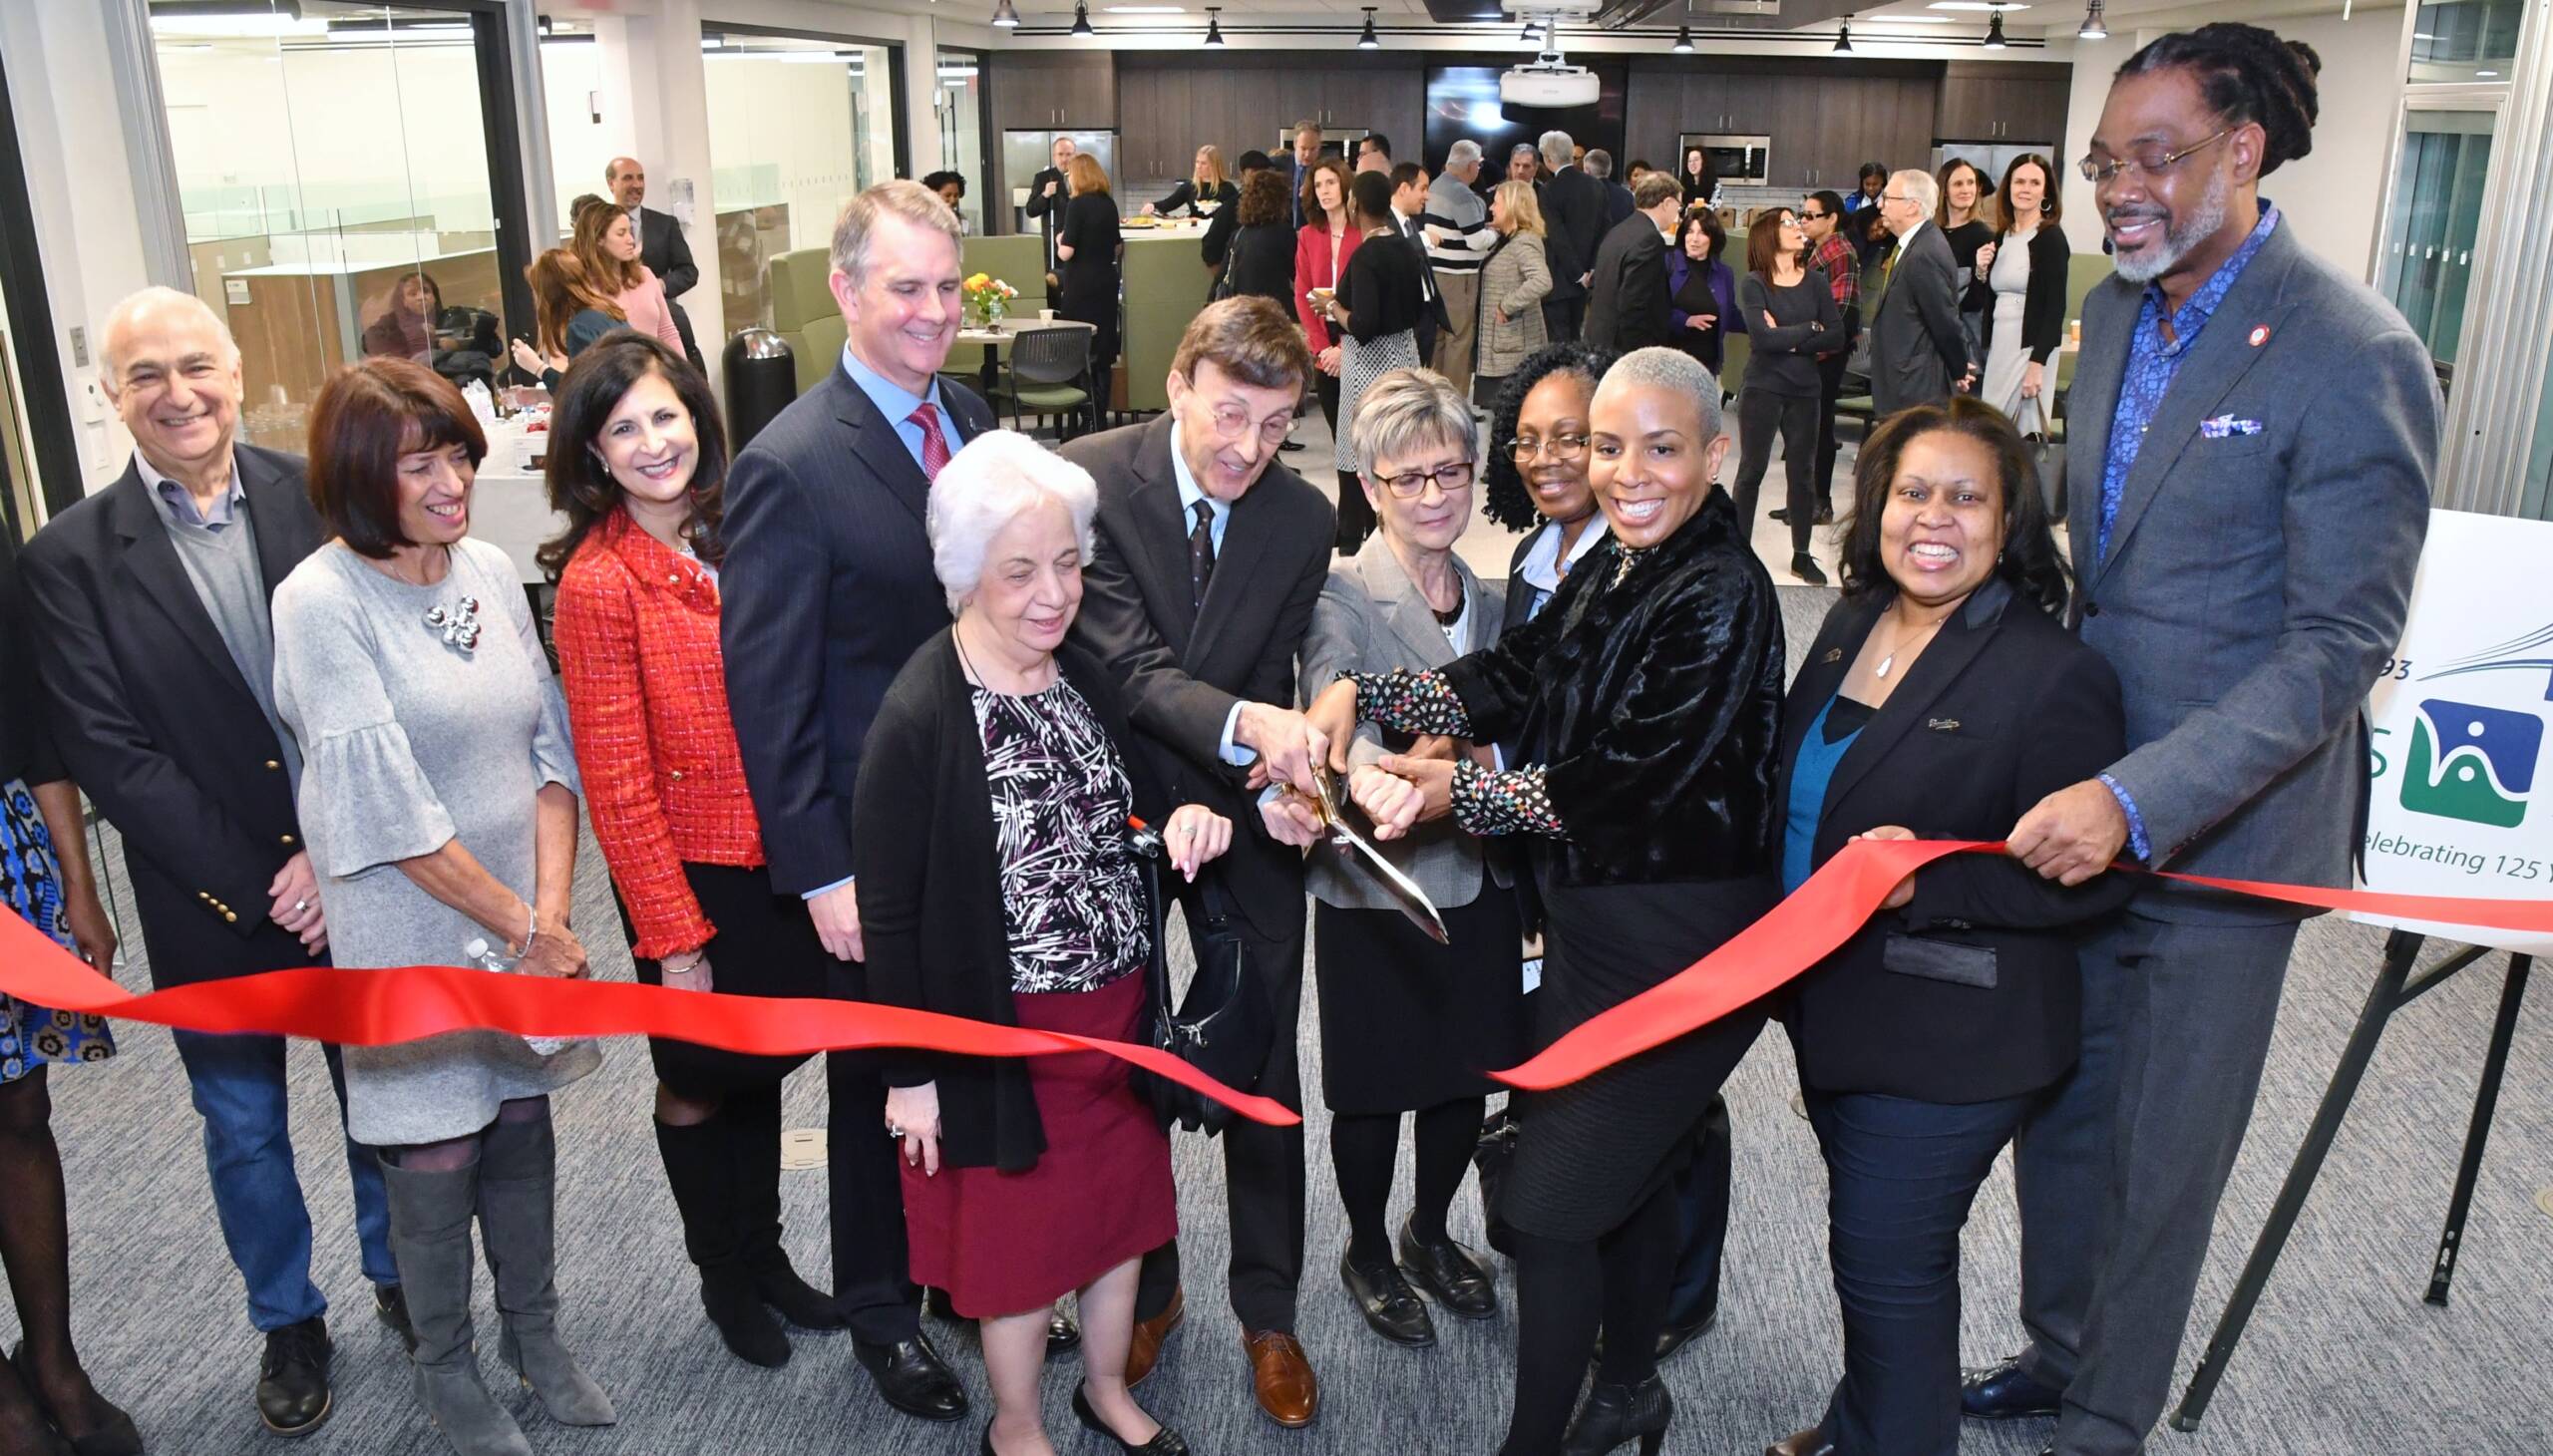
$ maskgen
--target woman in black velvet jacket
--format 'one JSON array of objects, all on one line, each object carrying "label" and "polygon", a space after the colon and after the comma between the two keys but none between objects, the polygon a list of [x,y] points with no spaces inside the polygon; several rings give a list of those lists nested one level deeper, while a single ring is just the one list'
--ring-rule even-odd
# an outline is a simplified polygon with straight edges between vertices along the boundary
[{"label": "woman in black velvet jacket", "polygon": [[[1311,717],[1339,745],[1359,718],[1384,727],[1520,745],[1517,766],[1493,772],[1471,761],[1385,759],[1398,785],[1373,783],[1361,802],[1384,835],[1450,811],[1472,833],[1523,836],[1549,916],[1537,1039],[1543,1043],[1679,971],[1751,922],[1774,902],[1774,770],[1783,674],[1782,624],[1772,581],[1738,533],[1731,503],[1712,483],[1727,448],[1710,374],[1682,351],[1647,347],[1610,368],[1591,403],[1592,484],[1614,538],[1577,562],[1542,613],[1489,648],[1427,673],[1350,674],[1324,691]],[[1531,1101],[1497,1215],[1515,1231],[1521,1309],[1518,1386],[1504,1456],[1603,1452],[1637,1437],[1653,1453],[1671,1412],[1653,1357],[1668,1295],[1677,1225],[1670,1179],[1694,1143],[1693,1127],[1766,1020],[1759,1004]],[[1607,1338],[1596,1384],[1574,1426],[1569,1415],[1601,1322]]]}]

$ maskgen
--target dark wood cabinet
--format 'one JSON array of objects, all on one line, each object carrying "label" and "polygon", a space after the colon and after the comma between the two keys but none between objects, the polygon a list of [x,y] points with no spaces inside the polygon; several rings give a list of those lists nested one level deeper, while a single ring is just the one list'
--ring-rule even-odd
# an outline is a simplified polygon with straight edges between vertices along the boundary
[{"label": "dark wood cabinet", "polygon": [[2071,92],[2070,69],[2025,62],[1962,61],[1948,63],[1939,90],[1932,131],[1935,140],[2006,143],[2042,143],[2062,148]]},{"label": "dark wood cabinet", "polygon": [[1425,67],[1412,57],[1246,51],[1215,55],[1203,66],[1195,55],[1172,52],[1125,52],[1116,56],[1122,155],[1130,177],[1171,179],[1188,177],[1197,146],[1212,143],[1223,150],[1228,167],[1237,168],[1241,153],[1256,149],[1276,158],[1289,144],[1288,129],[1305,118],[1334,130],[1381,131],[1391,139],[1396,160],[1421,160]]},{"label": "dark wood cabinet", "polygon": [[1118,121],[1115,68],[1110,55],[1102,52],[995,52],[985,60],[986,81],[995,130],[1114,129]]}]

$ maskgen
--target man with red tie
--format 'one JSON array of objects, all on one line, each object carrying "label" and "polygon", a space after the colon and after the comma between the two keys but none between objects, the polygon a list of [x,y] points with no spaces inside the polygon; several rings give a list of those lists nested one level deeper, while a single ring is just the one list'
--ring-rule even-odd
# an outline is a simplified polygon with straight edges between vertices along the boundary
[{"label": "man with red tie", "polygon": [[[834,964],[833,995],[868,1000],[852,865],[853,796],[865,738],[890,682],[923,641],[949,624],[923,522],[929,482],[960,445],[996,424],[981,398],[937,376],[960,326],[960,224],[944,202],[913,181],[894,181],[865,190],[847,204],[832,238],[830,284],[849,332],[839,368],[777,416],[736,459],[725,486],[722,643],[729,699],[776,894],[803,899]],[[892,1407],[928,1420],[955,1421],[966,1413],[965,1393],[920,1331],[917,1290],[910,1283],[900,1180],[885,1129],[885,1083],[869,1054],[836,1052],[827,1056],[831,1134],[829,1173],[836,1299],[861,1360]]]}]

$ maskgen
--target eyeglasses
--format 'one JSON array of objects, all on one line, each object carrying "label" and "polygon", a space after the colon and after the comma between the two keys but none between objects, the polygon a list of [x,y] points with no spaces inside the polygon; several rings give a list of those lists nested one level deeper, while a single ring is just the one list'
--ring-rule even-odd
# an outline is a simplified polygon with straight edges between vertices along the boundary
[{"label": "eyeglasses", "polygon": [[1904,202],[1910,200],[1905,194],[1884,191],[1878,195],[1878,200],[1886,202]]},{"label": "eyeglasses", "polygon": [[[1251,414],[1242,407],[1228,404],[1214,408],[1213,421],[1216,432],[1222,443],[1233,443],[1242,440],[1252,429]],[[1289,414],[1274,417],[1260,424],[1257,431],[1263,443],[1272,446],[1280,444],[1288,435],[1292,421]]]},{"label": "eyeglasses", "polygon": [[2087,156],[2078,163],[2078,172],[2087,181],[2099,185],[2123,175],[2132,181],[2143,176],[2158,176],[2186,159],[2226,138],[2235,129],[2229,127],[2192,146],[2171,153],[2161,153],[2150,149],[2130,157],[2104,163]]},{"label": "eyeglasses", "polygon": [[1448,463],[1431,471],[1413,472],[1394,476],[1374,477],[1393,497],[1401,499],[1415,499],[1424,495],[1431,483],[1441,492],[1447,494],[1466,489],[1472,482],[1475,468],[1471,461]]},{"label": "eyeglasses", "polygon": [[1548,452],[1555,460],[1566,461],[1584,457],[1589,449],[1590,437],[1578,434],[1554,435],[1547,441],[1530,438],[1518,438],[1503,442],[1500,447],[1518,467],[1523,467],[1531,464],[1538,454]]},{"label": "eyeglasses", "polygon": [[1799,221],[1821,220],[1831,215],[1823,211],[1802,211],[1796,215]]}]

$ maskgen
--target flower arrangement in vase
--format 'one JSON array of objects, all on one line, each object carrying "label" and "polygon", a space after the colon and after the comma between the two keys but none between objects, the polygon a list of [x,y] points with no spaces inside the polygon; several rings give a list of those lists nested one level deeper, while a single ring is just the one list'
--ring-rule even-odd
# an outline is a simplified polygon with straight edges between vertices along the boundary
[{"label": "flower arrangement in vase", "polygon": [[1017,290],[1007,283],[982,272],[976,272],[963,280],[962,287],[966,319],[969,326],[985,328],[996,326],[1006,315],[1010,301],[1017,296]]}]

